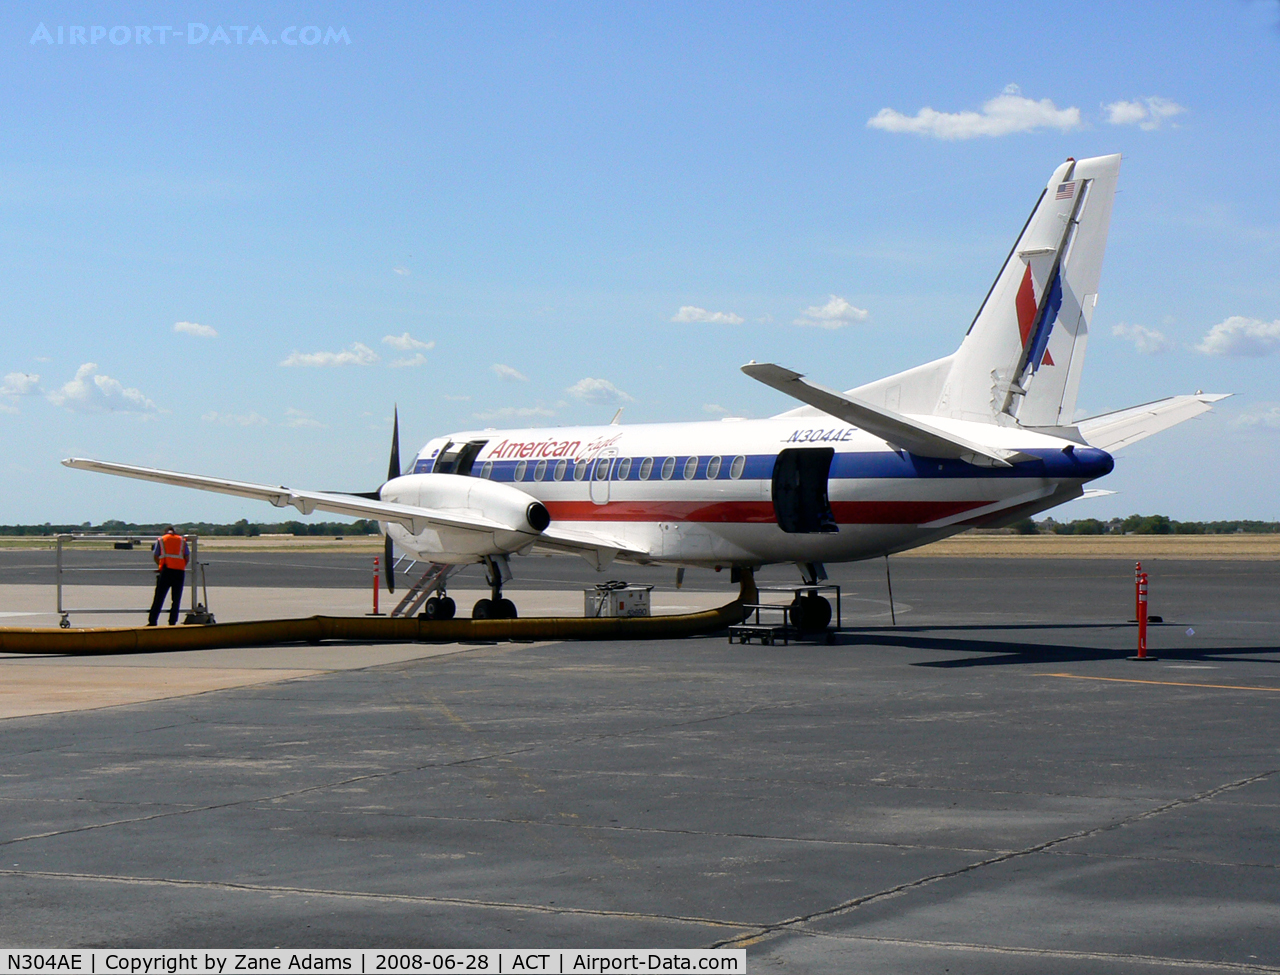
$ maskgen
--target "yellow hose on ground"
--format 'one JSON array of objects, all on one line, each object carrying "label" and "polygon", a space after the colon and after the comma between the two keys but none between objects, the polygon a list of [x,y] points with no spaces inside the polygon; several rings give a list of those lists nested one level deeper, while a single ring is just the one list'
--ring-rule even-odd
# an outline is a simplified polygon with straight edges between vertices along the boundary
[{"label": "yellow hose on ground", "polygon": [[509,620],[424,620],[417,617],[404,618],[315,616],[307,618],[168,627],[106,627],[75,629],[45,628],[0,628],[0,653],[59,655],[101,655],[202,650],[332,640],[351,642],[442,642],[523,640],[614,639],[671,639],[714,632],[745,620],[744,604],[756,602],[758,596],[752,571],[743,569],[738,598],[718,608],[697,613],[669,616],[602,618],[529,618]]}]

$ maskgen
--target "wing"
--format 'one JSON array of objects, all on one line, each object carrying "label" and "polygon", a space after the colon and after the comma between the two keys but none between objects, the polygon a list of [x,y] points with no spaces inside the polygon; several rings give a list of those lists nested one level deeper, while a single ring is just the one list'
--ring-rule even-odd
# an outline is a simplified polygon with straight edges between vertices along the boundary
[{"label": "wing", "polygon": [[277,507],[292,506],[306,516],[316,510],[400,524],[416,534],[430,527],[483,531],[520,531],[521,527],[477,516],[459,517],[456,513],[335,493],[296,490],[283,486],[273,486],[88,459],[70,458],[61,463],[69,467],[266,501]]},{"label": "wing", "polygon": [[805,380],[801,374],[774,364],[753,363],[740,367],[748,376],[878,437],[892,445],[923,457],[962,459],[983,466],[1010,467],[1012,460],[1020,459],[1017,452],[983,446],[914,419],[855,399],[842,392]]},{"label": "wing", "polygon": [[277,507],[292,506],[306,516],[316,510],[400,524],[416,535],[429,528],[443,528],[489,534],[496,531],[522,533],[530,539],[521,543],[518,550],[524,551],[531,542],[541,549],[580,555],[600,569],[620,554],[638,558],[646,557],[649,553],[617,539],[590,532],[550,526],[539,534],[531,534],[527,525],[511,524],[474,514],[468,514],[351,495],[309,491],[88,459],[70,458],[62,462],[68,467],[265,501]]},{"label": "wing", "polygon": [[1111,452],[1176,425],[1210,410],[1213,404],[1232,394],[1197,394],[1176,396],[1082,420],[1076,426],[1089,445]]}]

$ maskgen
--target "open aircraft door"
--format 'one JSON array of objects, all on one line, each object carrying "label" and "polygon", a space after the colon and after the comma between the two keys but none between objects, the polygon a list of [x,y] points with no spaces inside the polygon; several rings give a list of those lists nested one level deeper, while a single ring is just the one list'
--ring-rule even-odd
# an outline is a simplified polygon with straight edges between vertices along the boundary
[{"label": "open aircraft door", "polygon": [[828,480],[834,453],[834,448],[794,448],[781,451],[775,462],[772,479],[772,499],[777,523],[785,533],[836,533],[838,529],[828,498]]}]

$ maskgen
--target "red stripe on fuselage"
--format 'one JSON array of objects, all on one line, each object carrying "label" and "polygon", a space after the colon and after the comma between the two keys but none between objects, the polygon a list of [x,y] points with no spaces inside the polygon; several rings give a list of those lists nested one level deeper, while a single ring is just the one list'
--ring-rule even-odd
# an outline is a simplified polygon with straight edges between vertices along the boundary
[{"label": "red stripe on fuselage", "polygon": [[[735,523],[740,524],[775,524],[776,519],[772,503],[767,501],[706,502],[664,501],[613,501],[600,505],[587,501],[549,501],[543,502],[554,521]],[[989,500],[949,501],[840,501],[830,503],[837,524],[922,524],[991,504]]]}]

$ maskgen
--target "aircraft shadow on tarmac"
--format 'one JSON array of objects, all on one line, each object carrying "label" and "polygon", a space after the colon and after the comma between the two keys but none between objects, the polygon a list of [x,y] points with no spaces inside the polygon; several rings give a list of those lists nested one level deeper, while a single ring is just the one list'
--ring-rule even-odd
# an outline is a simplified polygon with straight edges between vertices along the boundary
[{"label": "aircraft shadow on tarmac", "polygon": [[[913,662],[912,666],[946,669],[991,666],[1056,664],[1121,659],[1135,655],[1135,641],[1126,635],[1117,647],[1081,646],[1043,642],[988,640],[948,636],[923,635],[934,627],[899,627],[841,633],[837,637],[837,645],[871,645],[974,654],[966,658]],[[1280,665],[1280,659],[1258,659],[1265,655],[1280,655],[1280,646],[1207,648],[1202,647],[1156,648],[1148,652],[1162,660],[1236,662]],[[1109,629],[1121,632],[1132,631],[1133,627],[1104,624],[1013,624],[1001,626],[949,626],[944,629],[949,633],[967,630],[1011,630],[1034,631]],[[1152,631],[1178,629],[1177,623],[1163,627],[1152,626]]]}]

